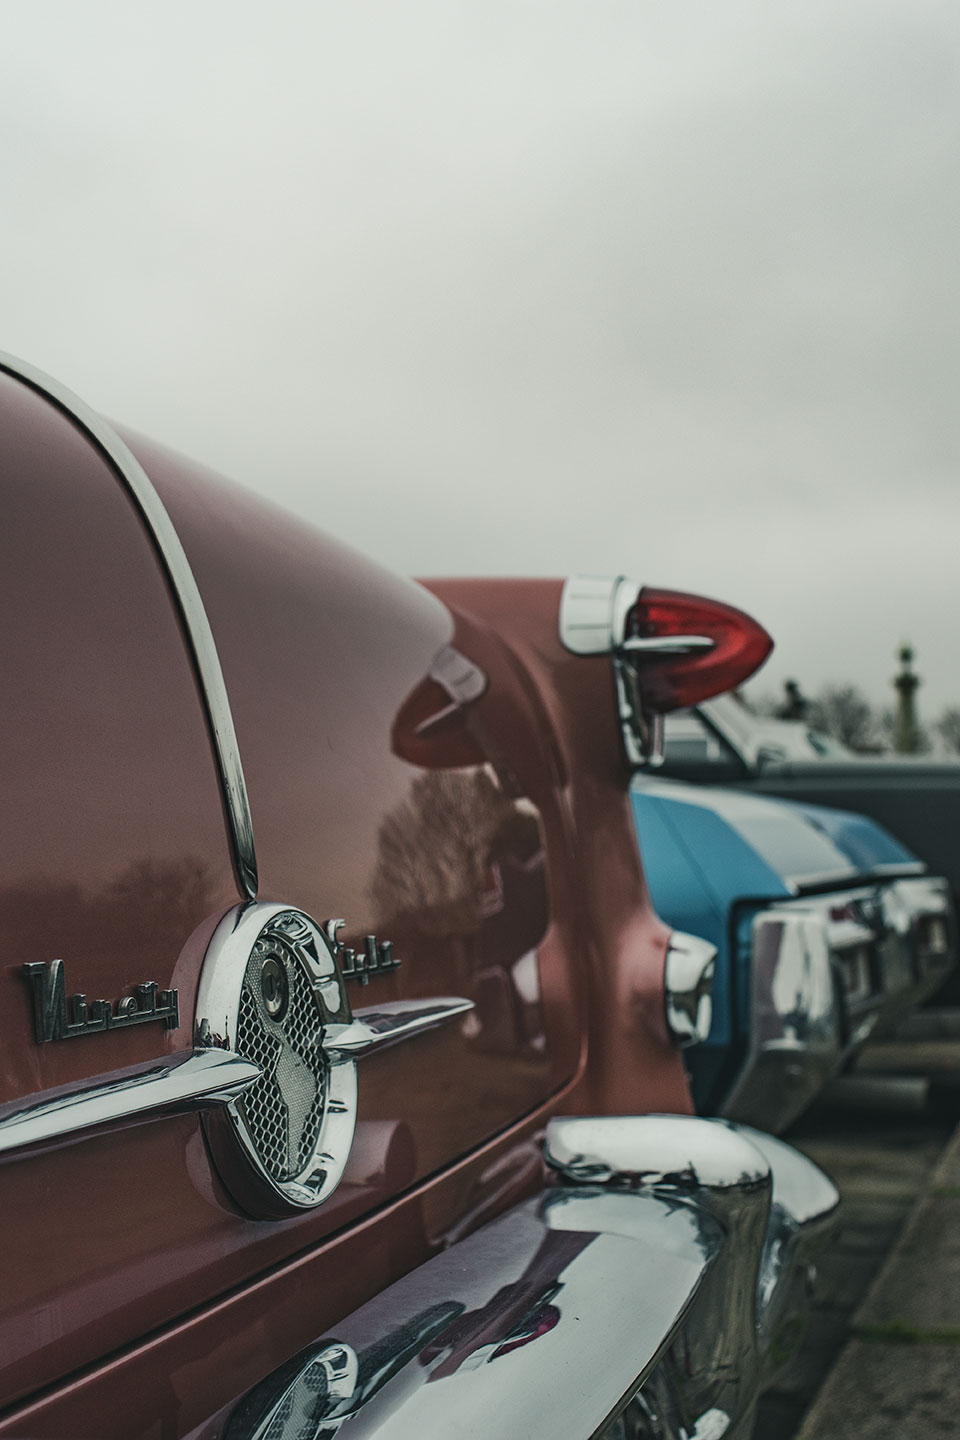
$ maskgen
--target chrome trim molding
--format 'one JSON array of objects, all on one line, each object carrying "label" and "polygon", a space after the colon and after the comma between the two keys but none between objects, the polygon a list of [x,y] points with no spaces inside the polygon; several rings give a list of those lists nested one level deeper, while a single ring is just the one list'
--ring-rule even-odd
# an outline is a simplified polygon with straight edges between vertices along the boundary
[{"label": "chrome trim molding", "polygon": [[144,1065],[99,1076],[77,1087],[71,1087],[7,1104],[0,1109],[0,1157],[10,1157],[45,1145],[145,1121],[166,1114],[226,1105],[261,1076],[260,1066],[229,1051],[203,1050],[181,1052]]},{"label": "chrome trim molding", "polygon": [[675,930],[670,936],[665,957],[664,982],[667,1028],[674,1043],[683,1048],[707,1040],[712,1022],[712,993],[716,965],[717,947],[698,936]]},{"label": "chrome trim molding", "polygon": [[870,874],[878,878],[918,877],[926,875],[927,867],[924,861],[903,862],[884,862],[874,864],[870,869]]},{"label": "chrome trim molding", "polygon": [[38,369],[13,356],[0,352],[0,370],[23,382],[51,402],[75,423],[98,448],[126,489],[148,531],[175,598],[187,643],[198,676],[200,693],[210,729],[233,854],[233,862],[241,892],[248,900],[257,898],[258,871],[249,803],[231,709],[215,641],[198,586],[175,528],[149,477],[123,440],[104,419],[65,386]]},{"label": "chrome trim molding", "polygon": [[626,654],[649,655],[682,655],[710,651],[716,648],[716,642],[710,637],[698,635],[671,635],[647,637],[628,637],[620,642],[620,647]]},{"label": "chrome trim molding", "polygon": [[332,1059],[357,1058],[386,1048],[453,1020],[463,1017],[474,1008],[474,1002],[461,997],[439,997],[426,999],[389,1002],[355,1011],[351,1023],[329,1026],[323,1042],[326,1053]]},{"label": "chrome trim molding", "polygon": [[[0,1161],[165,1115],[199,1110],[220,1176],[247,1213],[269,1216],[293,1214],[321,1203],[335,1189],[352,1154],[357,1120],[357,1060],[466,1016],[475,1002],[461,997],[439,997],[383,1003],[352,1013],[329,940],[311,918],[285,905],[250,902],[227,911],[210,942],[201,973],[195,1024],[195,1048],[0,1106]],[[309,1146],[294,1147],[295,1164],[278,1167],[264,1161],[262,1142],[264,1128],[302,1135],[311,1108],[316,1132]],[[237,1046],[242,991],[260,1008],[251,1033],[262,1041],[260,1055],[247,1055]],[[298,1008],[294,1044],[282,1026],[287,1012]],[[139,1008],[157,988],[146,986],[147,995],[138,997],[135,1017],[155,1018]]]}]

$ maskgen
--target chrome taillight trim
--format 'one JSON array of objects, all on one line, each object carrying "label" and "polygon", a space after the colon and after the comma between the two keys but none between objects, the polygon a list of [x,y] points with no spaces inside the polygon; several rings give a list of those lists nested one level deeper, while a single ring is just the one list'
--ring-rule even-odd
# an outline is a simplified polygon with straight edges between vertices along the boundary
[{"label": "chrome taillight trim", "polygon": [[[636,667],[625,644],[627,616],[643,588],[642,583],[625,576],[595,576],[579,575],[567,578],[562,590],[558,620],[559,638],[564,647],[576,655],[587,656],[610,654],[612,663],[618,716],[625,755],[631,767],[660,767],[664,758],[664,724],[662,715],[648,711],[643,702]],[[685,650],[709,643],[706,636],[670,638],[666,648],[675,650],[678,644]],[[633,650],[647,648],[648,641],[630,642]],[[662,651],[665,647],[656,639],[652,647]]]},{"label": "chrome taillight trim", "polygon": [[225,1107],[261,1076],[259,1066],[229,1051],[203,1050],[183,1052],[125,1070],[103,1074],[76,1086],[10,1103],[0,1108],[0,1160],[43,1147],[167,1115],[212,1107]]},{"label": "chrome taillight trim", "polygon": [[717,947],[700,937],[681,931],[673,931],[668,943],[664,967],[664,987],[667,1026],[672,1040],[681,1048],[705,1041],[709,1037],[712,1021],[712,990],[716,965]]},{"label": "chrome taillight trim", "polygon": [[610,653],[623,640],[627,614],[636,602],[642,583],[625,576],[604,576],[576,575],[565,580],[561,596],[558,622],[560,642],[572,653],[584,656]]},{"label": "chrome taillight trim", "polygon": [[215,640],[200,592],[176,529],[145,470],[110,424],[64,385],[37,368],[13,356],[0,352],[0,370],[19,380],[50,401],[86,434],[110,465],[125,488],[146,527],[173,594],[199,682],[199,689],[209,725],[230,837],[234,868],[242,894],[248,899],[257,898],[258,872],[250,807],[232,713]]}]

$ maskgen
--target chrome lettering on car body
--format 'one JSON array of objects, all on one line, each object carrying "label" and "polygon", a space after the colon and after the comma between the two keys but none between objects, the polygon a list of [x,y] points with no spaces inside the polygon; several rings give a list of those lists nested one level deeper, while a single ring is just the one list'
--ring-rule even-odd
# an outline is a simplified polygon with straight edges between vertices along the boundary
[{"label": "chrome lettering on car body", "polygon": [[330,944],[343,979],[347,981],[354,981],[363,986],[367,985],[371,977],[400,969],[402,959],[393,955],[392,941],[378,941],[375,935],[365,936],[363,952],[344,946],[337,934],[347,923],[342,919],[333,919],[326,922],[323,928],[326,937]]},{"label": "chrome lettering on car body", "polygon": [[159,1021],[171,1030],[179,1026],[179,999],[177,989],[160,990],[156,982],[146,982],[134,986],[135,995],[122,998],[114,1008],[110,1001],[98,999],[88,1003],[86,993],[75,993],[67,1004],[64,962],[61,958],[50,962],[29,962],[24,964],[23,971],[31,992],[34,1017],[35,1039],[39,1044]]}]

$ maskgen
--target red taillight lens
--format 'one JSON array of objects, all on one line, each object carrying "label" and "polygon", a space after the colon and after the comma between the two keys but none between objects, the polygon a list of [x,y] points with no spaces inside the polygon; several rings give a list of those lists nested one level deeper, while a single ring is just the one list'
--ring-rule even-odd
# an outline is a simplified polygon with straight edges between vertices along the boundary
[{"label": "red taillight lens", "polygon": [[635,670],[645,709],[658,715],[693,705],[739,686],[757,670],[772,649],[773,641],[764,629],[742,611],[713,600],[686,593],[643,587],[634,606],[628,611],[622,648]]}]

